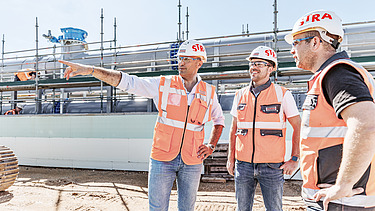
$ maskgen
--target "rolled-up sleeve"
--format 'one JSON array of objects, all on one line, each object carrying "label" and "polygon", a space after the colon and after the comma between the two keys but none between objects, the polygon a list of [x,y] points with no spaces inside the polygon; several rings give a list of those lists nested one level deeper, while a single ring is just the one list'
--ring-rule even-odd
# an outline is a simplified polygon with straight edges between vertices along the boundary
[{"label": "rolled-up sleeve", "polygon": [[149,98],[157,98],[159,93],[158,90],[159,85],[160,81],[160,77],[154,77],[140,78],[136,76],[127,74],[122,72],[122,77],[120,82],[117,87],[118,88],[126,91],[132,94],[133,94]]},{"label": "rolled-up sleeve", "polygon": [[211,117],[213,122],[213,125],[221,125],[225,126],[224,120],[225,120],[221,106],[218,101],[216,92],[215,91],[214,96],[212,107]]}]

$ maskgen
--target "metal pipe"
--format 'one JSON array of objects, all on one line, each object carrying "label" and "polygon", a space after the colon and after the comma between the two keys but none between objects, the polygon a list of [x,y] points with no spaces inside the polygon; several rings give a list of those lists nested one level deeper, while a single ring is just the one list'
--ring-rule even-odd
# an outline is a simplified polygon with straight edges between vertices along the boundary
[{"label": "metal pipe", "polygon": [[[101,38],[101,56],[100,67],[104,67],[103,56],[103,49],[104,33],[104,21],[103,8],[101,8],[101,34],[100,32]],[[100,81],[101,93],[100,91],[101,103],[101,113],[103,113],[103,106],[104,108],[103,103],[103,81]]]},{"label": "metal pipe", "polygon": [[[56,53],[56,54],[61,55],[69,55],[78,53],[82,53],[93,52],[101,50],[103,50],[100,48],[96,49],[86,50],[75,51],[65,52]],[[36,56],[34,55],[28,55],[24,56],[20,56],[10,57],[3,58],[6,60],[18,59],[23,58],[28,58]],[[44,54],[39,54],[39,56],[46,56],[53,55],[53,53],[48,53]],[[103,48],[104,51],[105,50],[114,50],[111,48]]]},{"label": "metal pipe", "polygon": [[[228,46],[234,46],[239,45],[252,44],[270,42],[275,42],[272,40],[267,40],[265,41],[259,41],[245,42],[229,44],[211,45],[207,46],[207,48],[215,47]],[[152,50],[133,52],[125,52],[118,55],[121,56],[126,55],[141,54],[153,52],[152,53],[158,52],[169,51],[172,49],[162,49],[158,50]],[[56,53],[55,54],[61,54],[61,55],[68,54],[83,53],[90,52],[94,52],[98,50],[114,50],[111,48],[99,48],[101,49],[84,50],[80,51],[76,51]],[[367,45],[375,45],[375,43],[366,43],[362,44],[353,44],[341,45],[344,47],[350,47],[358,46],[358,47]],[[26,58],[35,57],[35,55],[33,56],[29,55],[31,56],[26,56],[8,57],[2,59],[7,60]],[[55,53],[48,53],[46,54],[41,54],[38,56],[42,56],[55,55],[53,54]],[[278,49],[278,52],[290,51],[290,49]],[[102,57],[109,57],[113,55],[111,55],[106,55]],[[88,58],[98,58],[96,57],[85,57]],[[118,46],[117,49],[119,48]],[[77,58],[80,59],[82,58]]]},{"label": "metal pipe", "polygon": [[53,79],[57,78],[56,77],[56,72],[57,68],[56,63],[56,54],[55,56],[56,50],[56,45],[55,43],[53,50],[53,54],[54,52],[53,56],[54,60],[53,58],[54,65],[53,74]]},{"label": "metal pipe", "polygon": [[188,36],[189,32],[188,25],[189,27],[188,20],[189,19],[188,6],[186,9],[186,40],[189,40]]},{"label": "metal pipe", "polygon": [[[115,64],[113,69],[116,70],[117,70],[117,25],[116,18],[114,18],[114,62]],[[116,94],[117,90],[115,87],[110,87],[114,90],[113,91],[111,98],[113,99],[112,108],[111,110],[115,112],[116,112],[116,108],[117,96]]]},{"label": "metal pipe", "polygon": [[[24,50],[13,51],[5,52],[5,54],[7,54],[22,53],[31,51],[35,51],[35,49],[26,49]],[[100,41],[96,41],[96,42],[85,43],[88,44],[98,44],[102,43]],[[52,47],[46,47],[42,48],[39,48],[39,50],[47,50],[51,48]],[[80,46],[84,44],[82,44],[72,44],[69,46]],[[107,40],[109,41],[104,41],[104,43],[111,42],[113,41],[111,40]],[[61,48],[65,46],[63,46],[57,46],[57,48]]]},{"label": "metal pipe", "polygon": [[39,40],[38,39],[38,19],[36,16],[36,23],[35,27],[36,33],[36,40],[35,38],[36,50],[35,48],[36,52],[35,59],[36,60],[35,69],[37,73],[35,79],[35,106],[35,114],[41,113],[40,112],[39,106],[41,106],[39,101],[39,97],[38,92],[39,92],[38,87],[38,78],[39,80],[38,73],[38,60],[39,62],[38,47],[39,47],[38,44]]},{"label": "metal pipe", "polygon": [[5,36],[3,33],[2,46],[2,63],[1,74],[2,72],[1,76],[0,81],[3,82],[4,65],[4,56],[5,50],[4,52],[5,48]]},{"label": "metal pipe", "polygon": [[179,0],[178,9],[179,16],[178,19],[178,31],[179,29],[178,34],[178,40],[180,43],[181,39],[181,23],[182,25],[181,20],[181,4],[180,0]]},{"label": "metal pipe", "polygon": [[[277,0],[274,0],[274,29],[273,31],[274,35],[274,50],[277,54],[278,51],[277,50],[277,34],[278,30],[277,25],[277,12],[278,14],[277,7]],[[276,69],[274,79],[274,81],[277,85],[278,70],[278,66],[276,66]]]},{"label": "metal pipe", "polygon": [[[2,60],[1,77],[0,81],[3,82],[4,64],[4,54],[5,50],[4,52],[5,48],[5,36],[3,33],[2,46]],[[0,116],[3,112],[2,111],[2,105],[3,107],[2,103],[3,97],[3,93],[1,90],[0,99],[1,100],[0,107]]]}]

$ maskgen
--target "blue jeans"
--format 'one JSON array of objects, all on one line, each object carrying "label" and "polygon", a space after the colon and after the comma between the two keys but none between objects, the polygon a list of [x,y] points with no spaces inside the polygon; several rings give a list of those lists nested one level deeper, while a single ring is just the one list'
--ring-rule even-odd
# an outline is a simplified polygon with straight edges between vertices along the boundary
[{"label": "blue jeans", "polygon": [[281,163],[252,163],[241,161],[236,160],[235,167],[235,182],[237,206],[237,211],[251,211],[252,209],[255,191],[256,187],[259,181],[261,189],[266,210],[277,211],[282,211],[282,201],[284,178],[283,174],[283,170],[278,168],[283,164]]},{"label": "blue jeans", "polygon": [[171,161],[158,161],[151,158],[150,160],[148,181],[149,195],[149,205],[150,211],[164,211],[168,210],[169,204],[169,200],[172,187],[177,175],[178,209],[180,211],[193,211],[195,204],[200,178],[203,165],[202,164],[194,165],[187,165],[182,161],[180,153],[176,158]]}]

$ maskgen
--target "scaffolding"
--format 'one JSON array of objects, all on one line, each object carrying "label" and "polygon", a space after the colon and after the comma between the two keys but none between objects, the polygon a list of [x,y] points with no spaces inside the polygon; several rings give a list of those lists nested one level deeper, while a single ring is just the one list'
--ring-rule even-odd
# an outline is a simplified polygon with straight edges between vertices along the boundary
[{"label": "scaffolding", "polygon": [[[99,106],[93,113],[110,113],[123,112],[118,106],[120,102],[143,102],[146,106],[148,112],[156,111],[151,100],[135,96],[124,91],[119,90],[90,76],[75,77],[67,81],[63,78],[64,66],[59,63],[59,59],[117,70],[141,77],[153,77],[163,75],[177,75],[177,59],[175,55],[181,40],[121,46],[118,46],[116,34],[117,28],[116,17],[113,22],[114,36],[112,40],[104,40],[103,21],[103,10],[101,16],[101,41],[87,43],[83,41],[64,40],[59,47],[55,44],[51,47],[39,47],[38,19],[36,17],[35,34],[36,32],[35,49],[4,52],[5,39],[3,35],[0,80],[0,112],[4,113],[4,109],[13,108],[20,104],[27,107],[26,113],[33,114],[59,114],[70,113],[65,106],[74,104],[78,105],[90,102]],[[291,89],[295,95],[296,101],[303,101],[302,96],[306,90],[305,83],[312,73],[296,68],[290,52],[291,46],[284,41],[284,35],[291,30],[278,30],[275,16],[275,27],[273,31],[245,33],[196,39],[204,43],[208,56],[208,60],[199,71],[202,79],[216,86],[219,101],[233,97],[235,90],[249,84],[248,63],[245,59],[253,49],[260,45],[264,45],[275,48],[278,54],[279,68],[276,74],[271,79]],[[359,62],[374,75],[375,67],[375,34],[374,27],[375,21],[345,24],[345,38],[339,50],[346,50],[354,61]],[[14,75],[19,72],[26,71],[27,68],[35,69],[37,76],[35,80],[23,81],[14,81]],[[44,37],[51,38],[50,33]]]}]

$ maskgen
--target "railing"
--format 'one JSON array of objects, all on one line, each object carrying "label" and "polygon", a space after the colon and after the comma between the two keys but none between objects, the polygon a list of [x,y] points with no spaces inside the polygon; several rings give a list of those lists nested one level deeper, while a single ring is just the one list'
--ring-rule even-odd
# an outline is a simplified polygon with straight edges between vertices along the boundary
[{"label": "railing", "polygon": [[[8,52],[4,52],[4,40],[3,45],[0,78],[0,89],[1,93],[0,100],[1,108],[22,104],[29,106],[35,105],[35,113],[41,113],[40,108],[43,103],[51,103],[66,102],[96,102],[101,104],[101,112],[112,112],[117,109],[113,108],[116,102],[129,99],[127,92],[112,88],[91,77],[80,77],[67,83],[63,78],[64,67],[56,60],[61,59],[114,69],[132,74],[156,76],[162,74],[179,74],[173,67],[177,66],[172,62],[177,60],[168,56],[170,52],[178,49],[169,47],[178,41],[170,41],[118,47],[116,37],[114,40],[58,46],[39,48]],[[282,39],[288,30],[279,31],[278,38],[274,40],[274,32],[264,32],[204,38],[198,40],[204,42],[208,56],[208,60],[200,70],[202,77],[217,86],[218,94],[231,94],[237,89],[248,84],[247,63],[245,59],[256,46],[263,45],[273,47],[276,41],[279,63],[279,69],[275,80],[293,89],[306,90],[305,86],[300,83],[306,81],[310,72],[297,69],[290,53],[291,46]],[[348,24],[347,32],[340,48],[347,51],[354,59],[358,59],[369,70],[375,70],[375,31],[371,29],[375,22],[369,22]],[[13,82],[15,74],[27,68],[34,68],[38,75],[38,80],[23,82]],[[360,31],[361,27],[350,29],[353,25],[362,27],[367,29]],[[107,110],[104,111],[103,103],[107,104]],[[90,47],[86,51],[85,46]],[[69,52],[64,51],[71,48]],[[61,113],[65,109],[60,109]]]}]

